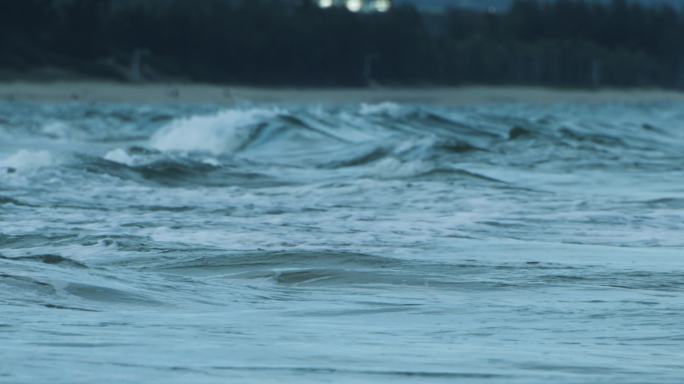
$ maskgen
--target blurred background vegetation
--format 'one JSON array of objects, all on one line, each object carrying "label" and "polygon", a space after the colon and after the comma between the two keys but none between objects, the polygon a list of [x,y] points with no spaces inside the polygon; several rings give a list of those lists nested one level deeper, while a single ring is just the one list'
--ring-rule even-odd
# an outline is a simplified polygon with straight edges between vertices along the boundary
[{"label": "blurred background vegetation", "polygon": [[653,7],[621,0],[606,3],[569,0],[546,2],[524,0],[514,2],[511,8],[499,12],[453,9],[438,13],[422,13],[410,6],[399,6],[386,13],[353,13],[341,8],[321,9],[308,0],[285,1],[264,0],[0,0],[0,78],[7,80],[22,78],[94,77],[127,81],[190,81],[270,86],[461,85],[536,85],[570,87],[597,87],[602,86],[684,88],[684,12],[667,5]]}]

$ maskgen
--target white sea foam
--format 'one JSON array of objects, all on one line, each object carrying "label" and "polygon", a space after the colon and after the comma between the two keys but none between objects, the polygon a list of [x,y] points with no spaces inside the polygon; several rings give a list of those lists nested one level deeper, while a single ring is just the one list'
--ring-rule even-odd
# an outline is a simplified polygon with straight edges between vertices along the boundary
[{"label": "white sea foam", "polygon": [[150,143],[152,147],[163,151],[206,152],[216,155],[233,152],[239,148],[246,141],[257,124],[274,117],[279,113],[275,110],[263,109],[232,109],[208,116],[199,116],[181,119],[175,121],[162,128],[152,136]]},{"label": "white sea foam", "polygon": [[63,122],[57,121],[53,121],[55,122],[50,122],[44,125],[41,129],[42,133],[54,138],[59,139],[65,139],[70,137],[72,133],[70,126]]},{"label": "white sea foam", "polygon": [[434,165],[429,162],[421,160],[416,160],[404,162],[394,158],[385,158],[371,165],[366,174],[367,177],[376,177],[385,179],[414,177],[427,173],[435,169]]},{"label": "white sea foam", "polygon": [[36,151],[22,149],[9,156],[6,158],[0,160],[0,168],[10,168],[20,170],[32,169],[51,166],[55,161],[53,156],[47,151],[42,150]]},{"label": "white sea foam", "polygon": [[134,165],[135,159],[131,156],[123,149],[119,148],[112,150],[105,154],[104,159],[114,162],[130,166]]},{"label": "white sea foam", "polygon": [[383,114],[393,116],[401,112],[406,109],[401,105],[396,103],[390,102],[381,102],[383,103],[371,104],[361,104],[359,109],[359,113],[364,116],[375,115]]}]

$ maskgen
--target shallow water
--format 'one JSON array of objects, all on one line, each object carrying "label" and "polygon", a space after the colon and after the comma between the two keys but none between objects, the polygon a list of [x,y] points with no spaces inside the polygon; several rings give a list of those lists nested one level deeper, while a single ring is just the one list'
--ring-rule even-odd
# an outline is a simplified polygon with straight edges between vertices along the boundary
[{"label": "shallow water", "polygon": [[636,105],[493,105],[456,108],[390,104],[334,106],[239,105],[235,107],[1,103],[0,116],[0,382],[15,383],[181,383],[270,382],[682,383],[684,370],[684,105],[663,103]]}]

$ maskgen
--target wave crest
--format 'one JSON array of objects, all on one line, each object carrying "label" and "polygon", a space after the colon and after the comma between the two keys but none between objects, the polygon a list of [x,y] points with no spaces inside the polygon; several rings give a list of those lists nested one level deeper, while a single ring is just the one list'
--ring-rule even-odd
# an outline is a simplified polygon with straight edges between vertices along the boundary
[{"label": "wave crest", "polygon": [[262,109],[234,109],[223,111],[215,115],[191,117],[176,120],[157,131],[151,138],[150,143],[153,148],[163,151],[206,152],[218,155],[239,150],[253,134],[259,123],[274,118],[279,114],[276,110]]}]

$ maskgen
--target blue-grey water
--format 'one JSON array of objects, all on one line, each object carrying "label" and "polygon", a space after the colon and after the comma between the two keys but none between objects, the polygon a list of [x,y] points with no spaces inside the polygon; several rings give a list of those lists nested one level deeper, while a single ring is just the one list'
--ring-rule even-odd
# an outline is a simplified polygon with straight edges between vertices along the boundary
[{"label": "blue-grey water", "polygon": [[0,383],[377,383],[412,382],[515,383],[680,383],[684,382],[684,105],[671,103],[637,104],[492,105],[452,107],[384,103],[340,106],[237,105],[233,107],[87,104],[41,104],[6,102],[0,104]]}]

